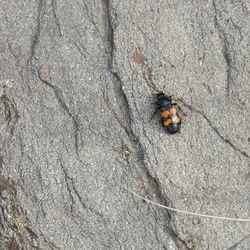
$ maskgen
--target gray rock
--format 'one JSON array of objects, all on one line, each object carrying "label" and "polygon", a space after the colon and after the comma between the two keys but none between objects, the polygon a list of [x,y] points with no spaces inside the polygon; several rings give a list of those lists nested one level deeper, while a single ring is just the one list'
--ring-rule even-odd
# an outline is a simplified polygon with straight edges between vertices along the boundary
[{"label": "gray rock", "polygon": [[[118,1],[114,0],[94,1],[84,0],[78,1],[34,0],[30,1],[2,1],[0,11],[0,214],[0,249],[237,249],[250,249],[249,223],[241,223],[195,217],[168,211],[147,203],[131,194],[131,190],[155,202],[191,212],[230,217],[249,218],[250,107],[249,62],[250,58],[249,41],[250,1]],[[165,93],[172,94],[179,104],[183,121],[181,133],[172,136],[165,133],[156,115],[150,120],[155,109],[153,92],[160,91],[165,85]]]}]

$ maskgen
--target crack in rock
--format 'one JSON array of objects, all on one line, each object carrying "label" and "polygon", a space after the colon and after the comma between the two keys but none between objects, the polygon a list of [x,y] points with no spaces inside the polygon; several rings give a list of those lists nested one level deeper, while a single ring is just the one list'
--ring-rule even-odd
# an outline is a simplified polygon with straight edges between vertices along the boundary
[{"label": "crack in rock", "polygon": [[[73,115],[63,99],[63,94],[62,90],[58,87],[52,84],[48,81],[42,78],[41,73],[38,69],[33,63],[33,60],[36,52],[37,46],[41,32],[42,27],[41,26],[41,20],[43,15],[42,11],[46,4],[47,3],[42,0],[40,0],[38,6],[38,10],[37,25],[35,33],[32,40],[31,49],[30,55],[27,62],[27,70],[29,65],[31,66],[32,73],[37,76],[42,83],[52,89],[55,96],[58,102],[62,109],[64,109],[73,122],[74,128],[74,141],[76,154],[78,159],[79,159],[79,143],[80,127],[76,117]],[[54,17],[57,17],[55,13],[56,9],[56,4],[55,0],[53,0],[52,4],[53,6],[53,12]]]},{"label": "crack in rock", "polygon": [[131,128],[131,117],[130,113],[128,100],[126,95],[123,89],[122,81],[117,73],[113,71],[113,60],[115,43],[114,42],[114,30],[112,24],[111,13],[110,0],[105,0],[106,8],[106,13],[108,22],[108,26],[107,28],[109,45],[110,49],[110,53],[108,63],[108,68],[111,74],[115,81],[118,85],[118,90],[113,92],[116,92],[119,96],[119,100],[122,102],[125,112],[124,111],[125,120],[128,121],[128,125],[126,127],[113,109],[111,104],[107,98],[105,98],[106,103],[109,109],[110,109],[121,128],[122,128],[131,140],[131,141],[135,141],[135,137]]},{"label": "crack in rock", "polygon": [[223,49],[222,50],[224,59],[226,63],[227,71],[227,78],[226,93],[228,97],[230,94],[230,88],[233,82],[232,75],[233,66],[232,63],[232,58],[229,52],[229,46],[227,38],[225,33],[220,26],[218,19],[218,11],[216,5],[215,0],[212,1],[214,2],[212,2],[215,13],[214,20],[215,27],[217,28],[219,35],[220,38],[223,45]]},{"label": "crack in rock", "polygon": [[86,209],[86,206],[82,200],[81,197],[75,187],[74,182],[72,177],[70,177],[63,163],[61,158],[59,158],[60,162],[60,165],[64,175],[66,183],[66,187],[70,196],[71,202],[70,208],[72,216],[73,216],[73,206],[75,203],[75,202],[70,186],[68,179],[69,181],[70,179],[71,185],[73,188],[74,192],[78,199],[83,209]]},{"label": "crack in rock", "polygon": [[[74,191],[74,195],[75,194],[83,209],[86,209],[95,214],[101,217],[103,216],[101,213],[88,206],[84,203],[80,194],[75,185],[75,183],[73,177],[70,177],[68,172],[62,161],[61,157],[59,157],[60,165],[63,172],[65,178],[66,184],[67,189],[70,195],[71,201],[71,213],[73,218],[74,216],[73,209],[73,205],[76,204],[75,200],[72,193],[72,189]],[[68,181],[69,179],[72,188],[71,189]]]},{"label": "crack in rock", "polygon": [[111,72],[113,75],[113,70],[112,66],[114,53],[114,45],[115,47],[114,40],[114,31],[112,23],[111,12],[110,0],[104,0],[104,2],[106,5],[106,14],[108,22],[107,32],[108,32],[109,47],[110,47],[109,65],[108,65]]},{"label": "crack in rock", "polygon": [[79,160],[79,143],[80,127],[78,122],[76,118],[71,112],[69,108],[66,104],[63,98],[63,94],[62,90],[57,87],[46,80],[42,78],[40,71],[37,70],[39,80],[46,86],[53,90],[54,95],[62,109],[65,110],[68,115],[71,119],[73,123],[74,127],[74,132],[75,150],[78,158]]},{"label": "crack in rock", "polygon": [[130,137],[130,132],[129,130],[119,117],[119,116],[115,111],[112,106],[112,105],[108,96],[105,97],[104,95],[104,100],[109,110],[112,112],[113,116],[121,128],[124,130],[128,137]]},{"label": "crack in rock", "polygon": [[250,156],[244,151],[240,149],[236,146],[228,139],[223,136],[219,131],[217,127],[215,127],[210,119],[201,111],[188,104],[181,98],[174,98],[178,101],[179,101],[186,107],[190,110],[195,112],[199,114],[205,119],[212,130],[227,144],[233,149],[238,152],[243,156],[249,159],[250,159]]},{"label": "crack in rock", "polygon": [[[169,203],[163,194],[161,190],[160,183],[158,179],[152,175],[146,165],[145,160],[145,153],[141,142],[138,136],[135,135],[131,127],[132,120],[129,103],[126,94],[123,89],[122,81],[118,73],[113,71],[114,49],[115,45],[114,38],[114,31],[111,18],[110,7],[110,1],[106,0],[107,7],[108,11],[107,11],[109,26],[108,28],[110,45],[110,55],[109,68],[111,73],[116,81],[119,85],[119,98],[123,100],[123,103],[126,109],[126,113],[125,115],[128,121],[128,128],[124,127],[119,120],[115,114],[115,117],[121,126],[129,137],[134,146],[137,151],[137,161],[139,165],[143,168],[149,182],[150,186],[153,191],[152,193],[156,194],[157,199],[162,203],[169,206]],[[180,242],[186,249],[190,249],[184,240],[180,239],[180,237],[175,234],[173,229],[169,227],[169,222],[171,218],[170,212],[166,211],[166,216],[165,218],[168,225],[168,232],[172,238],[176,240],[176,243]],[[115,113],[112,111],[111,109],[112,113]]]},{"label": "crack in rock", "polygon": [[52,0],[52,10],[55,21],[55,23],[57,27],[59,34],[60,37],[62,37],[61,27],[57,13],[57,0]]},{"label": "crack in rock", "polygon": [[30,65],[31,69],[31,71],[34,75],[35,73],[35,71],[33,63],[33,58],[34,58],[37,45],[38,44],[41,31],[41,20],[43,15],[42,11],[45,6],[46,3],[42,0],[39,0],[38,5],[38,13],[36,22],[37,24],[35,32],[31,42],[31,45],[30,54],[26,64],[27,72],[29,68]]},{"label": "crack in rock", "polygon": [[226,250],[234,250],[235,249],[245,241],[248,239],[249,239],[250,235],[249,233],[248,235],[243,238],[239,241],[237,242],[233,245]]}]

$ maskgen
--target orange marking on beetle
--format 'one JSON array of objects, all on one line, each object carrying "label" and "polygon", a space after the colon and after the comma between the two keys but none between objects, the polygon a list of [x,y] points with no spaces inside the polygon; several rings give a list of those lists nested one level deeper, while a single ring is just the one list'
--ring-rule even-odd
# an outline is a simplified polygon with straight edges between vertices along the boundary
[{"label": "orange marking on beetle", "polygon": [[171,124],[172,122],[173,124],[173,120],[171,118],[167,119],[164,123],[163,121],[163,126],[165,126],[165,127]]},{"label": "orange marking on beetle", "polygon": [[177,124],[181,122],[181,120],[176,114],[175,116],[171,116],[173,117],[167,119],[167,120],[163,122],[163,126],[165,126],[165,127],[173,123],[177,123]]},{"label": "orange marking on beetle", "polygon": [[167,118],[169,115],[170,114],[169,111],[164,111],[162,112],[161,113],[161,117]]}]

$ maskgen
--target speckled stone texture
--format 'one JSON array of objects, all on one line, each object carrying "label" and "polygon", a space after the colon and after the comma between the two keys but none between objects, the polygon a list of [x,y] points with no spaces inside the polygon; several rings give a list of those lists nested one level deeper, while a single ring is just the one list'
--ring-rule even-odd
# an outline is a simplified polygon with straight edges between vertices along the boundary
[{"label": "speckled stone texture", "polygon": [[[249,224],[201,218],[178,214],[147,204],[130,193],[128,189],[158,203],[193,212],[230,217],[249,218],[250,154],[250,0],[207,0],[201,1],[179,0],[158,1],[78,0],[29,0],[13,1],[1,0],[0,9],[0,249],[68,249],[166,249],[171,250],[186,249],[207,250],[236,249],[250,249]],[[167,135],[159,122],[159,113],[150,120],[155,110],[155,97],[151,94],[163,89],[177,101],[181,110],[182,124],[181,133],[174,135]]]}]

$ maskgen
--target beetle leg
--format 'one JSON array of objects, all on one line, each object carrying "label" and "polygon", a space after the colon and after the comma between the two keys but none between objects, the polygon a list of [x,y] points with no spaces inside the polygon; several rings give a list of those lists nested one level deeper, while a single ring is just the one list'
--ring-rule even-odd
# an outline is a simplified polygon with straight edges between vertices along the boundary
[{"label": "beetle leg", "polygon": [[149,121],[149,123],[150,123],[156,114],[157,110],[158,111],[158,107],[157,109],[156,108],[152,116]]},{"label": "beetle leg", "polygon": [[175,103],[175,104],[178,108],[180,111],[180,112],[184,114],[184,116],[187,116],[187,114],[181,109],[179,105]]}]

